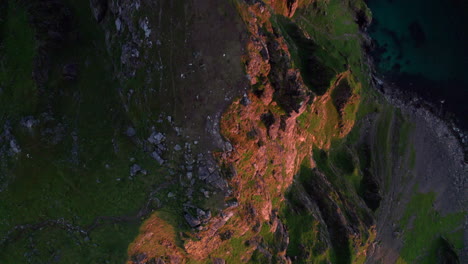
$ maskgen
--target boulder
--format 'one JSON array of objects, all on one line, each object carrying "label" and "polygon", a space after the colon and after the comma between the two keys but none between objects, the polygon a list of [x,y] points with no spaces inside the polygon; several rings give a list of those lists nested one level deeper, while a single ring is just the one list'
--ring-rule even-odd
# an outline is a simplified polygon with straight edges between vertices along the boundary
[{"label": "boulder", "polygon": [[200,180],[204,180],[207,179],[210,175],[210,173],[207,167],[203,166],[200,166],[198,169],[198,176]]},{"label": "boulder", "polygon": [[136,175],[138,172],[142,171],[142,168],[137,164],[133,164],[130,168],[130,174],[132,177]]},{"label": "boulder", "polygon": [[244,93],[244,95],[241,100],[240,102],[243,106],[247,106],[251,104],[251,102],[247,95],[247,94]]},{"label": "boulder", "polygon": [[185,220],[186,220],[190,227],[194,228],[200,226],[201,223],[199,219],[194,217],[190,214],[189,213],[185,213],[184,216]]},{"label": "boulder", "polygon": [[30,129],[38,123],[39,123],[39,121],[33,118],[35,117],[32,116],[28,116],[24,118],[21,121],[21,125],[29,129]]},{"label": "boulder", "polygon": [[164,134],[160,133],[153,132],[148,139],[149,142],[155,145],[158,145],[162,143],[165,139],[165,138]]},{"label": "boulder", "polygon": [[131,127],[128,127],[126,131],[126,135],[130,137],[134,137],[136,135],[136,131],[133,127],[129,126]]},{"label": "boulder", "polygon": [[17,143],[15,139],[11,139],[10,142],[10,147],[13,153],[17,154],[21,152],[21,149]]},{"label": "boulder", "polygon": [[164,158],[163,160],[162,157],[158,154],[159,153],[155,151],[151,153],[152,158],[155,159],[161,166],[164,162]]}]

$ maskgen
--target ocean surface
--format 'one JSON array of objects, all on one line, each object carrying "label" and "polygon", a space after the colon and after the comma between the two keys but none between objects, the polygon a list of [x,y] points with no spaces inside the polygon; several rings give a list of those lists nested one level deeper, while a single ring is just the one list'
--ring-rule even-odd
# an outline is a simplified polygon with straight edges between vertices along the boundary
[{"label": "ocean surface", "polygon": [[440,107],[445,114],[454,117],[458,120],[458,125],[466,131],[468,126],[468,0],[366,0],[373,14],[373,22],[368,32],[375,42],[376,47],[372,53],[377,66],[377,70],[384,76],[387,81],[394,82],[399,89],[415,92],[423,98]]}]

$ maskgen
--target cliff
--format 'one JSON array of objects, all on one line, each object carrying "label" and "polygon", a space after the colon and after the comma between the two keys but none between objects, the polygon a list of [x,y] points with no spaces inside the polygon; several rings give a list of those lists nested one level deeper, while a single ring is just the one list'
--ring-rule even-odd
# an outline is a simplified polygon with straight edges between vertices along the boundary
[{"label": "cliff", "polygon": [[446,123],[418,103],[418,99],[408,100],[390,92],[393,88],[379,80],[365,51],[372,44],[365,32],[372,18],[363,0],[313,0],[151,1],[147,0],[29,1],[8,0],[3,4],[1,26],[2,74],[0,78],[1,92],[0,175],[0,213],[6,217],[0,223],[0,262],[9,263],[233,263],[461,263],[466,259],[466,180],[467,170],[463,150],[456,136]]}]

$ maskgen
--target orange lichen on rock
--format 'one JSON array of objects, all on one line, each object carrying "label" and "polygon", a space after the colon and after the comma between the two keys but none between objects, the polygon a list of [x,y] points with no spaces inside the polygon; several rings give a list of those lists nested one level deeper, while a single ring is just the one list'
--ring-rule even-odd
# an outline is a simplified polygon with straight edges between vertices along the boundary
[{"label": "orange lichen on rock", "polygon": [[[275,36],[273,28],[269,20],[271,15],[270,9],[259,3],[253,5],[239,4],[239,9],[251,35],[243,61],[252,86],[252,91],[233,102],[223,115],[220,125],[222,134],[230,141],[236,151],[224,156],[222,161],[225,165],[234,167],[237,175],[231,179],[230,184],[233,189],[233,196],[240,206],[223,212],[230,218],[228,223],[220,229],[214,228],[216,220],[210,221],[205,231],[199,233],[200,240],[188,242],[185,247],[190,256],[199,260],[205,259],[212,255],[227,255],[217,251],[229,248],[228,241],[224,241],[219,237],[223,231],[232,230],[232,236],[247,240],[254,239],[263,223],[279,221],[273,211],[278,209],[285,191],[291,183],[294,175],[298,171],[300,162],[309,151],[298,153],[297,143],[301,141],[302,136],[298,134],[296,118],[305,110],[309,98],[307,88],[303,82],[298,69],[292,67],[291,59],[286,42],[281,36]],[[251,242],[244,251],[243,258],[247,258],[256,248],[256,243]],[[282,259],[286,259],[284,250],[278,253]],[[284,225],[276,223],[277,229]]]},{"label": "orange lichen on rock", "polygon": [[303,133],[308,137],[312,138],[307,141],[314,143],[320,149],[328,150],[333,139],[343,138],[349,134],[355,123],[355,116],[360,104],[361,83],[356,83],[349,70],[336,76],[336,79],[326,93],[320,96],[317,96],[312,104],[308,105],[306,110],[300,121],[301,128],[307,132]]},{"label": "orange lichen on rock", "polygon": [[293,17],[297,8],[301,7],[306,6],[312,3],[315,0],[266,0],[264,2],[270,5],[274,10],[276,14],[280,14],[286,17]]},{"label": "orange lichen on rock", "polygon": [[[350,70],[338,74],[326,93],[313,99],[313,94],[304,83],[299,69],[294,66],[286,41],[276,30],[270,21],[273,13],[291,17],[298,5],[306,1],[271,1],[251,3],[238,2],[237,7],[250,35],[242,61],[251,86],[250,91],[230,105],[221,118],[220,127],[222,135],[230,142],[235,150],[217,155],[222,168],[231,168],[234,172],[229,182],[233,192],[229,199],[235,200],[236,205],[227,207],[193,235],[196,239],[189,240],[182,246],[177,246],[174,240],[167,240],[167,234],[153,231],[166,228],[166,224],[156,216],[146,222],[140,235],[130,248],[129,253],[133,255],[143,252],[149,257],[164,256],[172,263],[183,263],[183,260],[208,261],[213,258],[230,259],[237,262],[248,261],[255,250],[265,250],[260,237],[260,229],[265,223],[269,223],[271,232],[275,234],[278,245],[274,252],[281,263],[291,263],[285,253],[289,242],[286,228],[279,219],[278,212],[286,191],[290,187],[304,160],[312,155],[313,146],[328,150],[332,139],[341,138],[349,133],[354,124],[354,118],[359,102],[359,84],[355,84]],[[236,255],[232,243],[232,239],[242,239],[242,252]]]},{"label": "orange lichen on rock", "polygon": [[177,235],[171,223],[163,219],[163,214],[159,212],[151,215],[143,224],[140,229],[140,233],[133,243],[130,244],[128,250],[128,255],[131,259],[126,263],[130,264],[135,263],[135,259],[140,263],[146,263],[145,261],[153,260],[158,264],[159,259],[165,261],[165,263],[185,263],[185,254],[182,248],[178,247]]},{"label": "orange lichen on rock", "polygon": [[[262,225],[267,222],[275,224],[272,232],[281,233],[287,232],[276,214],[284,197],[285,190],[290,186],[304,159],[311,154],[313,145],[323,148],[328,148],[332,139],[344,137],[351,129],[354,124],[354,119],[345,117],[345,113],[355,114],[357,106],[349,111],[348,106],[359,104],[359,91],[349,85],[343,85],[352,81],[351,72],[347,71],[336,76],[336,80],[325,94],[310,102],[311,93],[304,83],[299,70],[294,67],[285,39],[274,31],[270,18],[272,9],[260,2],[252,5],[239,4],[238,8],[251,36],[243,60],[252,89],[242,98],[235,100],[223,115],[220,123],[222,135],[229,140],[235,151],[223,154],[222,163],[227,167],[233,167],[237,173],[229,182],[233,190],[233,197],[238,201],[238,207],[229,209],[229,222],[220,228],[213,228],[216,220],[210,221],[206,230],[199,233],[201,240],[188,242],[185,247],[190,256],[202,261],[211,255],[229,257],[231,253],[220,252],[229,248],[229,241],[221,239],[221,233],[229,229],[233,238],[241,238],[251,242],[244,250],[242,258],[248,259],[250,255],[259,245],[255,242]],[[319,114],[317,130],[323,130],[319,133],[311,133],[307,126],[301,126],[298,118],[302,115],[310,116],[314,112]],[[285,264],[289,261],[285,254],[285,247],[275,253]],[[283,244],[287,246],[287,235]]]}]

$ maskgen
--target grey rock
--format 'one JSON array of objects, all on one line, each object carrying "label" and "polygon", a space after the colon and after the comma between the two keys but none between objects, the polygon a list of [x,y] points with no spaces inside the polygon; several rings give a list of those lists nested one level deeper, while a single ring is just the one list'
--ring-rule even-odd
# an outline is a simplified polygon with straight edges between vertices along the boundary
[{"label": "grey rock", "polygon": [[132,127],[128,127],[126,131],[126,135],[130,137],[134,137],[136,134],[136,130]]},{"label": "grey rock", "polygon": [[224,146],[226,151],[229,152],[231,152],[233,149],[233,147],[231,143],[227,142],[225,142]]},{"label": "grey rock", "polygon": [[275,238],[276,244],[279,250],[280,251],[284,251],[287,249],[289,242],[289,236],[286,227],[282,224],[280,220],[278,218],[277,222],[278,221],[277,227],[275,233]]},{"label": "grey rock", "polygon": [[29,129],[30,129],[40,121],[34,119],[34,117],[30,116],[28,116],[26,117],[21,120],[21,125]]},{"label": "grey rock", "polygon": [[17,154],[21,152],[21,149],[17,143],[15,139],[11,139],[10,142],[10,147],[13,152],[13,153]]},{"label": "grey rock", "polygon": [[207,167],[209,171],[210,175],[211,174],[218,170],[218,167],[215,161],[213,161],[215,160],[211,158],[207,160]]},{"label": "grey rock", "polygon": [[183,150],[182,149],[182,147],[181,146],[177,144],[177,145],[174,146],[174,150],[177,151]]},{"label": "grey rock", "polygon": [[197,216],[200,218],[204,217],[206,213],[202,209],[198,208],[196,209],[197,213]]},{"label": "grey rock", "polygon": [[136,176],[137,173],[143,170],[142,169],[138,164],[133,164],[130,168],[130,175],[133,176],[131,177]]},{"label": "grey rock", "polygon": [[121,22],[120,18],[118,18],[115,20],[115,24],[117,32],[120,32],[121,28],[121,26],[122,22]]},{"label": "grey rock", "polygon": [[218,179],[210,183],[213,186],[218,189],[222,191],[227,195],[228,195],[232,192],[229,189],[227,182],[223,179],[222,178],[218,178]]},{"label": "grey rock", "polygon": [[136,264],[144,264],[146,263],[145,260],[147,257],[148,256],[144,253],[138,253],[140,254],[133,255],[131,258],[133,263]]},{"label": "grey rock", "polygon": [[238,202],[235,200],[229,200],[231,201],[227,201],[226,204],[227,207],[234,208],[239,206]]},{"label": "grey rock", "polygon": [[199,219],[203,220],[204,223],[208,221],[211,217],[211,211],[209,210],[205,211],[199,208],[197,208],[196,211],[197,211],[197,215]]},{"label": "grey rock", "polygon": [[221,177],[217,171],[215,171],[215,172],[211,174],[206,178],[206,182],[211,183],[212,183],[220,179]]},{"label": "grey rock", "polygon": [[141,19],[140,22],[140,27],[145,33],[145,37],[147,38],[149,37],[151,33],[151,29],[149,28],[149,24],[148,19],[146,16],[145,19]]},{"label": "grey rock", "polygon": [[163,158],[162,160],[162,158],[155,150],[151,155],[153,159],[154,159],[161,165],[165,162]]},{"label": "grey rock", "polygon": [[185,213],[184,216],[185,220],[186,220],[190,227],[194,228],[200,226],[201,223],[199,219],[194,217],[190,214],[189,213]]},{"label": "grey rock", "polygon": [[164,134],[160,133],[153,132],[148,139],[149,142],[155,145],[158,145],[161,144],[164,140],[165,142],[165,138]]},{"label": "grey rock", "polygon": [[251,104],[251,102],[245,93],[240,102],[240,103],[245,106],[247,106]]},{"label": "grey rock", "polygon": [[135,43],[125,43],[122,47],[121,59],[121,63],[125,65],[130,65],[139,58],[140,54],[137,48]]},{"label": "grey rock", "polygon": [[204,180],[207,179],[210,175],[210,173],[207,167],[203,166],[200,166],[198,169],[198,176],[200,180]]},{"label": "grey rock", "polygon": [[226,264],[225,260],[220,258],[213,258],[213,264]]},{"label": "grey rock", "polygon": [[170,192],[169,192],[167,196],[169,197],[167,198],[172,198],[176,196],[174,193]]}]

